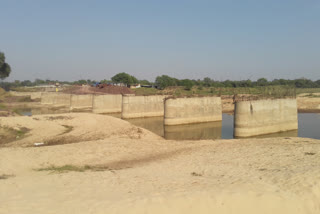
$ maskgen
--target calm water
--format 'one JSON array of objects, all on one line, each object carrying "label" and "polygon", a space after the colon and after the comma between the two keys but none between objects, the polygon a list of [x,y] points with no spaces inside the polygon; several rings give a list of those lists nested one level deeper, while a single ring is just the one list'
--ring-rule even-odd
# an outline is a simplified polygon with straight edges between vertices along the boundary
[{"label": "calm water", "polygon": [[[163,117],[146,118],[132,119],[128,119],[129,122],[135,125],[149,130],[167,139],[181,140],[220,139],[233,139],[233,115],[223,114],[223,120],[219,122],[205,123],[195,124],[189,125],[167,126],[163,126]],[[299,113],[298,116],[299,129],[297,130],[272,134],[257,136],[254,138],[281,137],[306,137],[311,138],[320,139],[320,114],[308,113]]]},{"label": "calm water", "polygon": [[[127,119],[127,121],[135,125],[149,130],[160,136],[161,136],[167,139],[178,140],[188,140],[221,139],[233,139],[233,115],[223,114],[223,120],[219,122],[215,122],[195,124],[189,125],[167,126],[163,126],[163,117],[142,118],[134,119]],[[285,132],[266,135],[257,136],[254,138],[279,137],[306,137],[311,138],[320,139],[320,114],[312,113],[298,113],[298,119],[299,129],[294,131]],[[19,112],[23,115],[55,114],[69,112],[69,110],[65,109],[54,110],[50,109],[43,109],[20,109]],[[121,118],[121,114],[107,114],[114,117]]]},{"label": "calm water", "polygon": [[320,139],[320,114],[308,113],[299,113],[298,115],[299,123],[298,136],[300,137],[304,137],[311,138]]}]

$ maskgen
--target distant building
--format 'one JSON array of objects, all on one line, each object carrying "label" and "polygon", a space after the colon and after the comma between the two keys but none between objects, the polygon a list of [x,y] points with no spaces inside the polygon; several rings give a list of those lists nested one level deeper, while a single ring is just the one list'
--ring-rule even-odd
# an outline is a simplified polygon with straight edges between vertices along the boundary
[{"label": "distant building", "polygon": [[130,85],[130,88],[140,88],[142,86],[139,84],[133,84],[135,85]]},{"label": "distant building", "polygon": [[54,88],[57,86],[50,84],[42,84],[40,85],[35,86],[33,87],[42,88]]}]

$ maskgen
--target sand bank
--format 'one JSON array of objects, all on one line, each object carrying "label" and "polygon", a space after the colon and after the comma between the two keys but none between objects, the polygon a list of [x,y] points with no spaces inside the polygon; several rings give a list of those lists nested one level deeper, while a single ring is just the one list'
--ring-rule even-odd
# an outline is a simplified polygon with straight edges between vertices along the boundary
[{"label": "sand bank", "polygon": [[[166,213],[298,213],[320,213],[320,141],[306,138],[283,138],[199,141],[167,141],[146,130],[136,127],[125,121],[107,116],[91,114],[78,114],[45,115],[29,117],[19,117],[1,118],[0,123],[9,127],[26,127],[30,130],[23,139],[3,145],[0,149],[0,187],[0,213]],[[87,166],[89,170],[73,171],[61,173],[54,171],[37,171],[52,166],[57,167],[66,165],[81,167]],[[41,141],[70,144],[34,147],[32,143]]]}]

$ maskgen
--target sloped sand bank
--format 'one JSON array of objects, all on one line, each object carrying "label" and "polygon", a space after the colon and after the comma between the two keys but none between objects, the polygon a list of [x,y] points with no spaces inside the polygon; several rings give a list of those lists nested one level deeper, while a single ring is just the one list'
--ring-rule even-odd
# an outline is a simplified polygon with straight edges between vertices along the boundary
[{"label": "sloped sand bank", "polygon": [[[31,129],[23,138],[0,147],[0,213],[173,213],[315,213],[320,213],[320,141],[306,138],[283,138],[199,141],[167,141],[146,130],[134,126],[127,122],[107,116],[91,114],[62,114],[60,115],[45,115],[30,117],[22,117],[0,118],[0,124],[9,127],[23,127]],[[35,147],[34,142],[44,142],[47,146]]]}]

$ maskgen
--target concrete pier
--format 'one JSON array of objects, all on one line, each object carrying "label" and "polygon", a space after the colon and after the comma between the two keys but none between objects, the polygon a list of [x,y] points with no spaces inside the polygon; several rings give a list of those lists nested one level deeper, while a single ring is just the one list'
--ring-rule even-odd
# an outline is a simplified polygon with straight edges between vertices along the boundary
[{"label": "concrete pier", "polygon": [[122,94],[111,94],[101,95],[85,94],[81,95],[75,94],[69,94],[53,92],[42,92],[41,95],[41,105],[49,105],[53,107],[69,107],[71,111],[80,110],[91,110],[95,113],[120,113],[122,109]]},{"label": "concrete pier", "polygon": [[10,94],[13,96],[29,96],[31,100],[40,99],[41,97],[41,93],[43,92],[22,92],[10,91]]},{"label": "concrete pier", "polygon": [[70,107],[71,103],[71,96],[72,95],[68,94],[53,92],[45,92],[41,93],[41,104],[47,105],[51,105],[55,107],[59,107],[64,106]]},{"label": "concrete pier", "polygon": [[93,96],[92,94],[78,95],[72,94],[71,97],[70,106],[70,110],[85,109],[92,109],[93,103]]},{"label": "concrete pier", "polygon": [[187,124],[208,122],[221,121],[222,119],[222,114],[221,97],[195,97],[191,98],[172,98],[166,99],[165,104],[164,125],[176,125]]},{"label": "concrete pier", "polygon": [[166,96],[123,96],[122,101],[122,118],[126,119],[127,118],[151,117],[163,116],[164,114],[164,100]]},{"label": "concrete pier", "polygon": [[297,104],[296,99],[291,99],[284,99],[245,101],[239,101],[235,103],[234,124],[234,137],[247,137],[260,135],[281,132],[298,129]]},{"label": "concrete pier", "polygon": [[122,110],[122,95],[120,94],[113,95],[111,94],[109,95],[95,95],[93,98],[93,112],[96,113],[120,113]]}]

